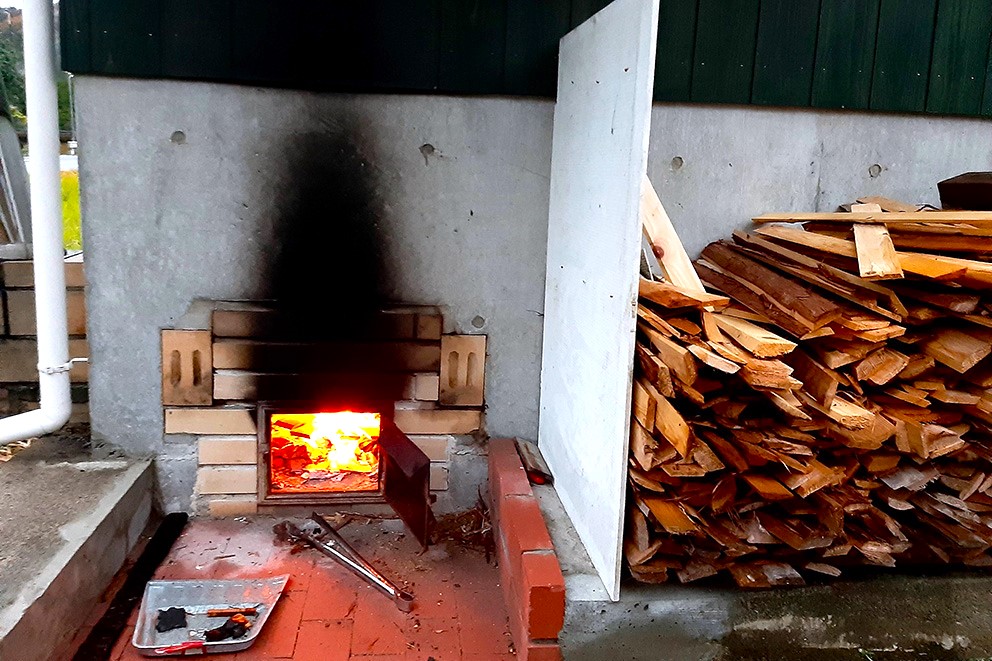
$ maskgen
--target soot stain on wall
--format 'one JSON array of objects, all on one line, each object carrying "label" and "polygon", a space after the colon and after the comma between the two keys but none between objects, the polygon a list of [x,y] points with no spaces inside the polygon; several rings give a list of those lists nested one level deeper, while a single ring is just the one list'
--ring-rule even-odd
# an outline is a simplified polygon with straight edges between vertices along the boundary
[{"label": "soot stain on wall", "polygon": [[[287,142],[278,162],[284,163],[285,173],[276,179],[287,183],[276,194],[280,216],[275,219],[273,233],[277,248],[270,269],[271,296],[291,321],[286,334],[306,335],[311,339],[361,338],[374,312],[382,308],[388,287],[380,234],[380,205],[376,195],[375,169],[359,147],[362,141],[354,129],[335,124],[336,131],[302,133]],[[310,318],[315,323],[303,323]]]},{"label": "soot stain on wall", "polygon": [[[280,312],[272,336],[285,340],[327,343],[382,340],[380,312],[387,304],[385,292],[390,292],[381,233],[382,204],[377,195],[376,167],[361,147],[366,143],[356,122],[336,117],[319,128],[298,133],[283,143],[281,153],[273,154],[274,162],[283,164],[272,181],[282,182],[275,191],[277,215],[273,220],[273,257],[263,266],[270,289],[267,296],[274,300]],[[365,393],[360,386],[330,376],[323,387],[304,393],[259,393],[259,399],[333,398],[337,403],[400,400],[404,381],[401,373],[384,369]],[[329,374],[361,372],[364,368],[349,355],[303,367],[312,371]],[[388,342],[375,355],[376,365],[390,365]]]}]

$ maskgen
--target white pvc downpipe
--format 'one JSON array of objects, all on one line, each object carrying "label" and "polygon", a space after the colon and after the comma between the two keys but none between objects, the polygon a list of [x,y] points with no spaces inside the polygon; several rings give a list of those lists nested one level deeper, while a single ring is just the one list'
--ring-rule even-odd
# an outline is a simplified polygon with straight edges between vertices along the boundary
[{"label": "white pvc downpipe", "polygon": [[60,150],[54,40],[54,14],[52,0],[26,0],[23,9],[26,96],[28,115],[28,140],[30,152],[29,184],[34,256],[34,269],[40,399],[40,408],[0,420],[0,445],[52,432],[62,427],[69,419],[71,409],[65,281],[63,255],[63,228],[59,156]]}]

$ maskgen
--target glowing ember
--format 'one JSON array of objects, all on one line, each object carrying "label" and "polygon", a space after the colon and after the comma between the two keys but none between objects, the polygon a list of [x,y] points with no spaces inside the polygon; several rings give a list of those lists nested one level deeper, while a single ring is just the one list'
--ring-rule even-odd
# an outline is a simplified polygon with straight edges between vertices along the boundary
[{"label": "glowing ember", "polygon": [[378,489],[378,439],[380,432],[380,415],[376,413],[342,411],[304,414],[272,413],[270,420],[270,482],[273,493],[287,493],[361,491],[374,491]]}]

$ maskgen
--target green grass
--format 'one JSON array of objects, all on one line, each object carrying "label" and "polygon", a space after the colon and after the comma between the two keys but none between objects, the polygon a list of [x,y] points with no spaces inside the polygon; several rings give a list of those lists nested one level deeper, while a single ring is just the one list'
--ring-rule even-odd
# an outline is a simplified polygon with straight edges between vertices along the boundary
[{"label": "green grass", "polygon": [[79,188],[79,176],[77,171],[61,172],[62,205],[64,228],[64,246],[66,250],[82,250],[81,219]]}]

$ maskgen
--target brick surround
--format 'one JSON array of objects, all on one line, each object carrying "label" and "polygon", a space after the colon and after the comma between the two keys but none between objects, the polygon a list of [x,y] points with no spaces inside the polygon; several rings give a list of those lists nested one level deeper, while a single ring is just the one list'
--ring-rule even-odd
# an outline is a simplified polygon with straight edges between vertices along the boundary
[{"label": "brick surround", "polygon": [[555,550],[538,503],[534,495],[512,439],[491,439],[489,446],[489,493],[491,510],[494,522],[502,588],[509,613],[510,627],[519,661],[552,661],[562,659],[558,638],[564,622],[565,596],[564,580]]},{"label": "brick surround", "polygon": [[305,394],[330,383],[344,394],[352,384],[373,389],[383,377],[398,389],[392,420],[431,460],[430,487],[433,492],[448,489],[449,457],[459,435],[472,435],[483,428],[486,336],[444,335],[444,318],[438,306],[397,306],[382,311],[361,341],[322,343],[287,340],[279,334],[281,315],[263,302],[196,301],[174,328],[162,330],[162,389],[164,434],[194,436],[199,456],[194,498],[196,513],[218,517],[250,515],[259,512],[258,473],[257,403],[288,392]]}]

